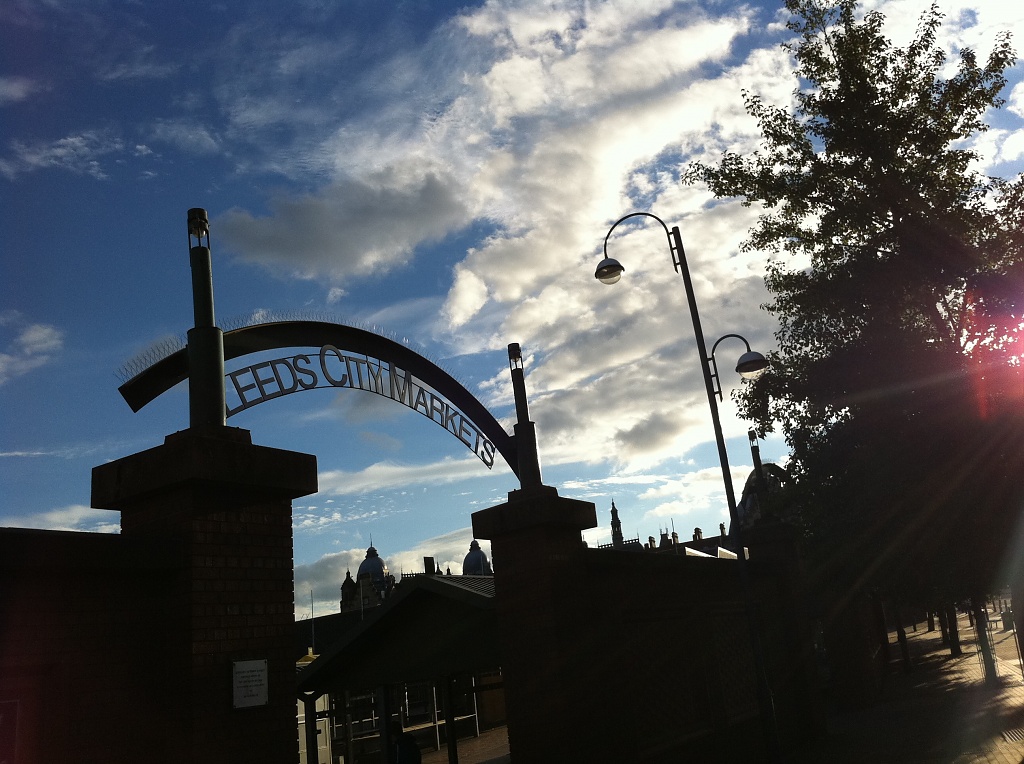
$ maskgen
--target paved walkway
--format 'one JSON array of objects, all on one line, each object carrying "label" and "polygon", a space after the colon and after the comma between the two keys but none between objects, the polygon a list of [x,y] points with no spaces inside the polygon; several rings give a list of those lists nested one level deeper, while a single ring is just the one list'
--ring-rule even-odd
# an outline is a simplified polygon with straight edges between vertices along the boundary
[{"label": "paved walkway", "polygon": [[[1024,764],[1024,684],[1012,632],[992,631],[998,662],[998,682],[993,686],[986,686],[974,631],[964,615],[960,622],[963,655],[952,659],[938,632],[926,632],[923,625],[908,635],[914,669],[909,674],[898,670],[887,679],[881,700],[870,708],[846,712],[830,711],[826,735],[786,755],[786,764]],[[506,728],[499,728],[459,742],[459,764],[506,764],[510,762]],[[446,748],[436,751],[424,751],[423,764],[447,764]],[[898,648],[893,644],[893,655],[898,655]]]},{"label": "paved walkway", "polygon": [[977,651],[974,632],[964,615],[960,622],[963,655],[952,659],[938,632],[908,632],[913,668],[908,674],[900,671],[888,677],[881,701],[867,710],[830,713],[827,735],[792,755],[793,764],[861,764],[866,761],[881,764],[1022,764],[1024,760],[1024,689],[1012,632],[992,631],[996,645],[998,682],[993,686],[984,685],[982,661]]},{"label": "paved walkway", "polygon": [[[459,764],[506,764],[510,763],[507,733],[507,728],[502,727],[484,732],[477,738],[463,738],[458,741]],[[443,744],[439,751],[423,751],[422,758],[423,764],[447,764],[448,760],[447,748]]]}]

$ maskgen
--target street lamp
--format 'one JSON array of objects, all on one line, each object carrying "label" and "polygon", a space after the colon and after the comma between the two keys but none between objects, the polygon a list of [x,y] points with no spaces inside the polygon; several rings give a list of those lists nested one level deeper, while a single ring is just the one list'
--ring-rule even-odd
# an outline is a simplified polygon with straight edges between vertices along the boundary
[{"label": "street lamp", "polygon": [[606,284],[613,284],[619,281],[625,269],[618,261],[608,256],[607,247],[608,241],[615,228],[626,220],[636,217],[647,217],[656,220],[667,233],[670,253],[676,271],[682,276],[696,340],[718,449],[731,524],[731,534],[737,549],[737,567],[746,609],[755,669],[759,710],[768,760],[774,762],[780,761],[780,755],[773,700],[767,677],[764,655],[761,644],[756,607],[753,599],[742,536],[724,436],[722,431],[717,400],[723,399],[715,354],[719,343],[728,338],[743,340],[746,350],[737,363],[736,370],[745,379],[755,379],[767,368],[768,362],[762,354],[751,350],[748,341],[738,334],[727,334],[717,340],[708,354],[696,302],[694,291],[678,226],[669,229],[664,221],[652,213],[635,212],[621,218],[612,225],[604,240],[604,258],[597,267],[594,277]]}]

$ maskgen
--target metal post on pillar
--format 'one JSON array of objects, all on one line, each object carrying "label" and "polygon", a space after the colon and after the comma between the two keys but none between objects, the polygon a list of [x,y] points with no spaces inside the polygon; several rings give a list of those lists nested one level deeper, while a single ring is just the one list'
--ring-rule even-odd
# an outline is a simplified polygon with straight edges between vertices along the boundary
[{"label": "metal post on pillar", "polygon": [[542,481],[535,424],[530,419],[525,384],[524,369],[520,345],[512,342],[508,347],[508,351],[517,418],[514,428],[516,443],[520,482],[523,489],[539,488],[543,485]]},{"label": "metal post on pillar", "polygon": [[189,397],[190,427],[224,426],[226,421],[223,336],[215,321],[209,223],[206,209],[193,208],[188,211],[188,227],[194,315],[194,327],[188,331]]}]

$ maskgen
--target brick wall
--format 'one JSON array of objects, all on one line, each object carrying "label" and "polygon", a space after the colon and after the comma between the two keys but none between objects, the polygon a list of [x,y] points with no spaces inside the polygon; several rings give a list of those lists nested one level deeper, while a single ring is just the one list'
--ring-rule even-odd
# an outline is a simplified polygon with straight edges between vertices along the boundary
[{"label": "brick wall", "polygon": [[173,578],[174,557],[167,548],[152,544],[131,544],[120,536],[0,529],[0,702],[18,703],[17,760],[20,764],[152,760],[150,732],[142,723],[158,717],[164,708],[166,684],[171,673],[161,657],[169,649],[166,624],[160,596]]},{"label": "brick wall", "polygon": [[[0,703],[18,714],[18,764],[62,762],[246,762],[250,764],[279,764],[298,759],[294,691],[291,499],[316,490],[315,457],[251,445],[246,431],[221,428],[171,435],[164,445],[94,469],[93,505],[122,511],[120,536],[0,529]],[[266,661],[264,704],[235,708],[233,666],[238,661]]]},{"label": "brick wall", "polygon": [[[473,515],[475,535],[492,541],[511,754],[514,760],[611,762],[756,761],[763,750],[748,620],[735,561],[584,547],[578,534],[588,521],[577,502],[553,496],[519,503],[510,495],[510,502]],[[761,617],[760,629],[781,728],[788,737],[813,733],[813,688],[806,683],[807,671],[799,663],[806,650],[794,647],[806,637],[786,565],[771,559],[749,565]]]},{"label": "brick wall", "polygon": [[[188,600],[191,613],[191,674],[194,684],[190,702],[194,737],[189,761],[219,760],[275,763],[296,760],[298,743],[295,716],[294,662],[291,649],[293,625],[293,568],[290,506],[262,506],[204,516],[193,521]],[[232,666],[235,661],[268,660],[269,704],[261,708],[233,709]],[[258,751],[253,750],[252,740],[264,740]]]}]

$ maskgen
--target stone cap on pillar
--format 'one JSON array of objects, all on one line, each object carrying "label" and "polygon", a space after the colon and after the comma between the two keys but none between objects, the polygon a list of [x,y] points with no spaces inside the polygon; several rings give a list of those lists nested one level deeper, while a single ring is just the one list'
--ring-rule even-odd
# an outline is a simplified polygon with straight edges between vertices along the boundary
[{"label": "stone cap on pillar", "polygon": [[289,500],[316,492],[318,488],[316,456],[252,444],[249,430],[222,426],[186,430],[167,436],[162,445],[95,467],[92,473],[92,507],[126,511],[145,505],[154,497],[174,491],[189,490],[202,498],[206,509],[217,510],[273,501]]},{"label": "stone cap on pillar", "polygon": [[526,490],[509,492],[509,502],[472,513],[473,537],[491,540],[523,531],[547,526],[580,531],[598,526],[595,504],[591,502],[560,497],[553,487],[541,486],[549,490]]}]

